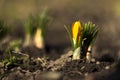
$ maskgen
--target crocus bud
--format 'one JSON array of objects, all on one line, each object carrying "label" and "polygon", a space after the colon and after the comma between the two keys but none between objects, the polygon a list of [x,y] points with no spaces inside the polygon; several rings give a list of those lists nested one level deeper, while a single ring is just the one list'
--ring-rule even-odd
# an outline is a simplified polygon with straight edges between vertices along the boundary
[{"label": "crocus bud", "polygon": [[[74,44],[75,45],[77,45],[75,44],[80,42],[80,37],[82,28],[81,25],[80,21],[75,21],[77,22],[73,23],[72,28],[72,36]],[[77,41],[78,41],[79,42],[77,42]]]}]

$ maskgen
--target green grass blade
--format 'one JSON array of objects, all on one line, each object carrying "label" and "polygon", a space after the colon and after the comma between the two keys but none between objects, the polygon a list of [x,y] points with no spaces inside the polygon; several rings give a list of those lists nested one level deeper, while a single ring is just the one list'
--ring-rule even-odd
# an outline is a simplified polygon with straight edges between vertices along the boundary
[{"label": "green grass blade", "polygon": [[66,30],[69,36],[72,46],[73,52],[75,48],[73,41],[71,32],[65,24],[64,27]]}]

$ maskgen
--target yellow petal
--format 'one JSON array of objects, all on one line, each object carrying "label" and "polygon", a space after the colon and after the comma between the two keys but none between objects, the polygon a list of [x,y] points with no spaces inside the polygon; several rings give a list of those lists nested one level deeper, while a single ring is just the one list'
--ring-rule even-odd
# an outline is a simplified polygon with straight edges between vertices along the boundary
[{"label": "yellow petal", "polygon": [[80,38],[81,31],[82,27],[81,29],[81,25],[80,21],[75,21],[77,22],[73,23],[72,28],[72,35],[74,43],[75,45],[76,41],[80,41],[78,40],[76,40]]}]

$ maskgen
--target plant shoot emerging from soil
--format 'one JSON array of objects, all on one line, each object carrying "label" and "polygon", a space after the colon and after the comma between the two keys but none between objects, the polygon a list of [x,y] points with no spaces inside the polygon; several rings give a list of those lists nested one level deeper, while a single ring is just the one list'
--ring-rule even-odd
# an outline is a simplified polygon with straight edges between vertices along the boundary
[{"label": "plant shoot emerging from soil", "polygon": [[45,29],[47,25],[49,20],[48,15],[48,10],[46,9],[39,15],[38,16],[36,20],[37,24],[37,27],[34,38],[34,44],[37,48],[42,49],[44,48],[44,39],[45,33]]},{"label": "plant shoot emerging from soil", "polygon": [[89,22],[84,24],[83,23],[83,28],[81,38],[82,42],[81,40],[82,44],[81,48],[82,46],[81,51],[82,53],[81,54],[83,58],[85,55],[87,60],[89,63],[92,57],[91,55],[92,49],[93,46],[95,41],[98,34],[99,29],[96,25],[91,22]]},{"label": "plant shoot emerging from soil", "polygon": [[15,58],[10,51],[10,50],[11,49],[7,48],[6,47],[5,54],[8,54],[8,56],[2,60],[2,62],[4,66],[4,68],[5,70],[9,68],[7,67],[12,64],[14,64],[15,60]]},{"label": "plant shoot emerging from soil", "polygon": [[99,29],[96,25],[91,22],[86,23],[82,25],[81,25],[80,21],[75,21],[77,22],[74,22],[72,26],[72,30],[68,29],[65,25],[65,27],[68,33],[72,44],[73,52],[73,60],[77,60],[81,58],[84,59],[86,55],[86,59],[89,63],[90,62],[92,57],[91,54],[92,48],[98,33]]},{"label": "plant shoot emerging from soil", "polygon": [[20,45],[22,42],[22,40],[20,39],[16,40],[14,40],[9,43],[10,48],[14,51],[17,52],[21,51],[20,50]]},{"label": "plant shoot emerging from soil", "polygon": [[31,14],[28,18],[28,19],[25,24],[25,38],[24,47],[29,46],[31,43],[31,38],[34,33],[35,27],[35,20],[33,16]]}]

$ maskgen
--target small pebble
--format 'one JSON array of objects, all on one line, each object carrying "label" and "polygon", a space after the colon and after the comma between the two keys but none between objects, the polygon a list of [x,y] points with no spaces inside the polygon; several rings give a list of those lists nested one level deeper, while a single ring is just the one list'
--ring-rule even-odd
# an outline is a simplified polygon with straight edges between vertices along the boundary
[{"label": "small pebble", "polygon": [[18,70],[21,70],[21,67],[17,67]]},{"label": "small pebble", "polygon": [[110,69],[110,66],[106,66],[105,68],[106,70]]},{"label": "small pebble", "polygon": [[61,80],[62,74],[57,72],[48,72],[43,74],[42,73],[41,78],[44,80]]},{"label": "small pebble", "polygon": [[84,66],[82,66],[81,69],[82,70],[86,67]]},{"label": "small pebble", "polygon": [[91,62],[95,62],[95,58],[93,58],[92,57]]},{"label": "small pebble", "polygon": [[16,69],[13,68],[9,71],[14,71]]},{"label": "small pebble", "polygon": [[98,60],[96,63],[97,65],[101,63],[99,62]]},{"label": "small pebble", "polygon": [[83,74],[86,76],[88,76],[88,73]]}]

